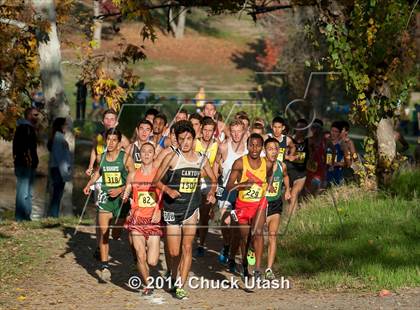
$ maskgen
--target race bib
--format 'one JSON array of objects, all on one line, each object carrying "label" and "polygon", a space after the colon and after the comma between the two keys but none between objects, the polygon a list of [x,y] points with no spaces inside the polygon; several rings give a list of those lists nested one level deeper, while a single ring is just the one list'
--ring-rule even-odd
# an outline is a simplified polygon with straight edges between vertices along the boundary
[{"label": "race bib", "polygon": [[179,190],[180,193],[194,193],[196,190],[198,182],[198,178],[194,178],[182,177],[180,181],[180,185]]},{"label": "race bib", "polygon": [[274,189],[274,191],[273,192],[267,191],[267,192],[266,196],[269,197],[273,197],[277,196],[278,193],[280,188],[280,182],[278,181],[275,182],[274,181],[272,185]]},{"label": "race bib", "polygon": [[140,208],[152,208],[156,207],[157,202],[156,201],[156,194],[157,193],[153,192],[141,191],[143,192],[138,192],[137,201],[139,209]]},{"label": "race bib", "polygon": [[174,212],[171,212],[163,211],[163,217],[165,222],[174,222],[175,220],[175,216]]},{"label": "race bib", "polygon": [[297,158],[295,162],[298,163],[303,163],[305,159],[306,155],[306,153],[304,152],[297,152],[296,154]]},{"label": "race bib", "polygon": [[142,168],[141,167],[141,163],[134,163],[135,170],[136,169]]},{"label": "race bib", "polygon": [[326,164],[328,165],[332,165],[332,155],[331,153],[327,153],[326,158]]},{"label": "race bib", "polygon": [[225,188],[218,185],[216,191],[216,197],[222,197],[223,195],[224,189]]},{"label": "race bib", "polygon": [[285,148],[281,148],[280,147],[279,152],[277,159],[282,162],[283,162],[285,153]]},{"label": "race bib", "polygon": [[122,185],[121,173],[119,172],[104,172],[104,181],[106,186],[111,187],[118,187]]},{"label": "race bib", "polygon": [[244,195],[243,198],[244,200],[252,202],[261,200],[262,194],[262,187],[254,183],[250,188],[246,190]]}]

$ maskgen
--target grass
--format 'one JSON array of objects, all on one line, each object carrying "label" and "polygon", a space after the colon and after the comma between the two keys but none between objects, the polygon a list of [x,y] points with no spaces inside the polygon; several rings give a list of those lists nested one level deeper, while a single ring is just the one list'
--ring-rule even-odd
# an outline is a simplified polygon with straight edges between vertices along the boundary
[{"label": "grass", "polygon": [[408,201],[398,198],[391,198],[362,192],[356,188],[351,189],[346,195],[346,188],[329,192],[339,196],[337,209],[333,206],[329,195],[325,195],[310,201],[305,208],[298,212],[291,222],[287,235],[282,237],[277,255],[277,267],[283,275],[288,275],[299,278],[304,287],[316,289],[349,289],[366,290],[393,289],[420,286],[420,205],[418,200]]},{"label": "grass", "polygon": [[[20,291],[20,288],[15,286],[27,277],[32,277],[36,276],[44,271],[45,264],[55,251],[62,246],[65,241],[62,237],[62,227],[75,227],[79,219],[72,217],[63,217],[58,219],[45,219],[38,221],[18,223],[8,220],[0,222],[0,294],[10,295]],[[83,221],[82,225],[91,224],[91,221]]]},{"label": "grass", "polygon": [[420,194],[420,170],[416,170],[412,171],[403,171],[396,175],[395,175],[387,189],[393,196],[401,197],[405,197],[407,199],[417,199]]}]

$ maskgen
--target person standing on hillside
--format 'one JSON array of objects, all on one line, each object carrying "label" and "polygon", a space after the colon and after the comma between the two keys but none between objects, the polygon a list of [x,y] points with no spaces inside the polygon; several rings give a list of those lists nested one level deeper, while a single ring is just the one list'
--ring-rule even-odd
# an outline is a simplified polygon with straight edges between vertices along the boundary
[{"label": "person standing on hillside", "polygon": [[17,122],[17,127],[13,141],[13,154],[15,170],[15,174],[17,178],[16,191],[16,202],[15,217],[16,221],[31,221],[32,203],[32,188],[35,176],[35,172],[39,162],[37,152],[37,138],[35,129],[38,119],[39,113],[37,109],[31,106],[24,111],[24,119]]}]

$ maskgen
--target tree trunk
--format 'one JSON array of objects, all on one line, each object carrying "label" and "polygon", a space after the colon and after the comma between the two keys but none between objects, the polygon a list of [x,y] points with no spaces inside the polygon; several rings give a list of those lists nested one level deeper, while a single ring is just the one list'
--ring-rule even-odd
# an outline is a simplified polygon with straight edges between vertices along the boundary
[{"label": "tree trunk", "polygon": [[[39,42],[38,49],[40,61],[40,69],[42,85],[46,106],[47,113],[50,125],[56,117],[64,117],[68,119],[70,129],[72,128],[72,122],[70,114],[70,108],[65,98],[63,78],[61,68],[61,58],[60,43],[57,32],[55,4],[54,0],[33,0],[34,7],[38,15],[42,18],[49,21],[50,25],[50,29],[48,34],[49,38],[47,42]],[[72,191],[73,186],[71,182],[67,182],[63,196],[61,210],[64,215],[73,214]],[[68,141],[72,154],[74,154],[74,149],[75,139],[73,134],[70,130],[66,134],[66,140]]]},{"label": "tree trunk", "polygon": [[380,184],[387,184],[390,180],[391,175],[392,171],[391,166],[392,161],[396,158],[396,145],[394,129],[393,123],[391,118],[383,118],[379,123],[377,128],[376,135],[377,137],[379,158],[377,172]]},{"label": "tree trunk", "polygon": [[177,15],[174,16],[172,7],[169,10],[169,19],[170,27],[176,39],[179,39],[184,37],[185,28],[185,24],[187,11],[185,7],[181,6],[178,11]]},{"label": "tree trunk", "polygon": [[[100,19],[94,19],[94,22],[93,29],[94,27],[93,36],[94,45],[93,43],[93,49],[97,49],[100,48],[101,44],[102,25],[103,21]],[[101,0],[94,0],[93,3],[94,17],[98,16],[101,14],[100,9]]]}]

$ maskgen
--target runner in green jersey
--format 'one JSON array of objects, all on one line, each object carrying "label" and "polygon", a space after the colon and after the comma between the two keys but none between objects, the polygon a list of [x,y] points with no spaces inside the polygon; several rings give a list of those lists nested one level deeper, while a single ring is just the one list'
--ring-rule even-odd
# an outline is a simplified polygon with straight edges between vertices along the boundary
[{"label": "runner in green jersey", "polygon": [[285,200],[289,200],[291,196],[290,194],[289,177],[288,177],[286,165],[277,159],[279,152],[280,144],[278,140],[274,138],[268,138],[264,144],[267,162],[273,162],[273,173],[269,189],[266,194],[267,202],[268,200],[267,215],[267,223],[269,239],[268,248],[268,253],[267,257],[268,259],[267,268],[265,272],[265,278],[271,280],[275,278],[272,268],[276,254],[276,247],[277,235],[281,219],[282,207],[282,186],[284,183],[285,191],[284,196]]},{"label": "runner in green jersey", "polygon": [[121,141],[122,133],[115,129],[109,129],[105,134],[107,148],[105,153],[97,156],[98,167],[93,176],[84,189],[84,194],[89,195],[90,187],[102,176],[102,182],[100,186],[100,192],[98,196],[97,206],[98,216],[97,214],[99,229],[99,243],[101,263],[99,274],[100,278],[104,281],[109,281],[111,275],[108,264],[109,242],[110,223],[113,218],[118,218],[120,214],[123,203],[127,201],[130,190],[130,185],[125,184],[131,184],[135,171],[133,160],[130,156],[120,149],[119,145]]}]

